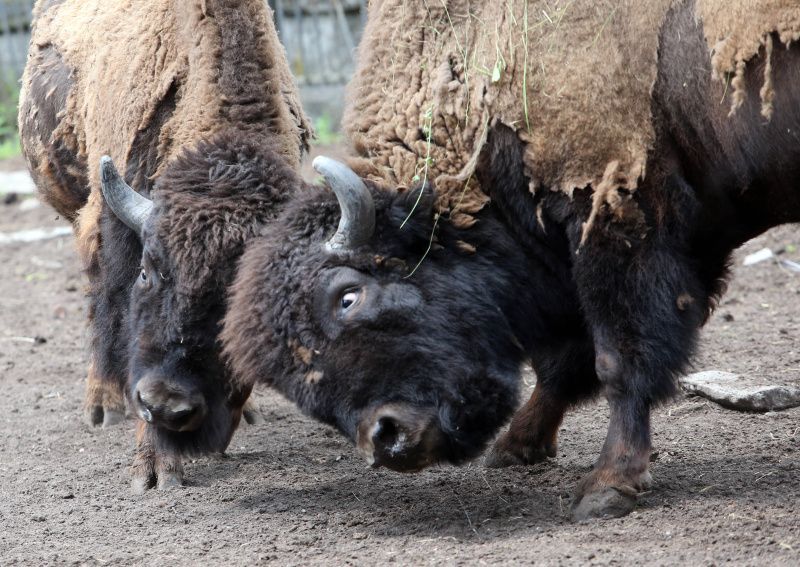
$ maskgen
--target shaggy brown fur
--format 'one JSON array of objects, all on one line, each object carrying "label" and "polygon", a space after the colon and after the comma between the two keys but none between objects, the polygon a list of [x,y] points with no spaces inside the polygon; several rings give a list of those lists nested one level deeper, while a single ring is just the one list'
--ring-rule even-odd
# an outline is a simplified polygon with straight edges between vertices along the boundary
[{"label": "shaggy brown fur", "polygon": [[[140,192],[149,193],[154,181],[180,150],[233,125],[246,134],[276,140],[278,152],[290,166],[297,167],[311,133],[272,21],[272,16],[262,0],[221,0],[174,2],[167,0],[112,2],[101,0],[54,2],[39,0],[34,9],[34,24],[28,64],[23,77],[19,121],[25,156],[43,199],[75,224],[78,246],[93,287],[102,286],[99,263],[101,199],[98,166],[100,156],[108,153],[123,170],[128,181]],[[100,389],[100,384],[90,384],[89,394]]]},{"label": "shaggy brown fur", "polygon": [[[525,161],[532,192],[541,187],[567,192],[590,185],[594,190],[593,208],[585,226],[584,239],[601,210],[617,208],[644,177],[646,159],[655,139],[650,98],[656,76],[659,31],[673,0],[602,2],[587,0],[554,3],[531,0],[519,2],[490,2],[463,0],[433,2],[386,0],[372,4],[345,117],[346,129],[358,157],[352,163],[360,174],[390,185],[411,185],[418,177],[433,180],[441,196],[439,205],[465,227],[488,199],[472,177],[489,129],[500,122],[513,128],[526,146]],[[770,31],[778,31],[782,42],[794,41],[800,33],[800,10],[794,0],[708,0],[698,3],[697,18],[704,21],[709,48],[715,49],[714,70],[720,77],[737,72],[729,94],[734,108],[740,105],[744,91],[740,84],[745,62],[754,57],[763,43],[771,50]],[[762,95],[765,117],[770,115],[769,63]]]},{"label": "shaggy brown fur", "polygon": [[[773,46],[772,33],[777,33],[781,43],[787,45],[800,38],[800,7],[795,0],[738,0],[733,2],[720,0],[698,0],[697,5],[697,17],[702,21],[706,40],[712,52],[712,66],[716,78],[731,82],[731,113],[735,112],[743,104],[745,97],[744,72],[747,62],[758,54],[761,47],[765,45],[766,55],[764,84],[760,92],[762,103],[762,115],[769,119],[772,114],[772,68],[771,63]],[[728,74],[734,74],[732,79]]]},{"label": "shaggy brown fur", "polygon": [[[126,170],[138,136],[155,121],[161,122],[151,142],[155,160],[148,166],[147,177],[153,179],[179,150],[233,122],[250,126],[254,133],[269,134],[282,141],[280,151],[290,165],[297,166],[310,131],[269,12],[262,0],[216,0],[111,2],[107,0],[74,1],[57,4],[41,0],[36,5],[30,57],[31,61],[24,75],[20,121],[31,168],[45,199],[70,219],[78,216],[79,249],[88,264],[99,246],[97,224],[100,208],[98,163],[102,154],[108,154]],[[39,127],[39,108],[29,95],[40,75],[45,74],[52,58],[64,63],[71,84],[65,89],[63,83],[53,84],[54,94],[67,97],[55,128]],[[49,172],[50,160],[40,158],[62,143],[78,154],[91,189],[86,203],[77,214],[75,205],[81,203]],[[171,107],[167,117],[161,112],[168,98]],[[254,92],[252,84],[264,85]],[[48,74],[50,83],[58,79]]]},{"label": "shaggy brown fur", "polygon": [[249,239],[256,235],[267,222],[274,218],[300,181],[295,172],[272,151],[275,141],[259,137],[252,139],[245,133],[233,130],[199,143],[192,151],[176,157],[155,186],[153,194],[159,213],[153,228],[158,242],[163,244],[172,264],[170,277],[177,287],[176,293],[181,309],[195,307],[201,304],[206,295],[223,295],[235,271],[235,263],[230,260],[239,257]]},{"label": "shaggy brown fur", "polygon": [[[195,399],[204,398],[207,412],[200,427],[178,435],[149,422],[139,447],[134,487],[147,488],[155,481],[147,471],[154,471],[160,484],[179,481],[180,455],[224,450],[237,423],[250,390],[233,388],[216,349],[217,324],[225,307],[225,291],[245,242],[274,214],[301,181],[294,174],[311,133],[266,3],[262,0],[67,0],[59,2],[38,0],[34,12],[35,19],[28,64],[24,75],[19,120],[24,153],[43,199],[74,223],[90,283],[89,315],[92,326],[91,362],[85,401],[85,414],[91,424],[111,424],[122,416],[124,384],[129,384],[128,401],[135,400],[135,386],[143,375],[161,376]],[[133,189],[151,196],[156,206],[145,235],[132,232],[103,205],[99,181],[99,161],[103,154],[111,155]]]}]

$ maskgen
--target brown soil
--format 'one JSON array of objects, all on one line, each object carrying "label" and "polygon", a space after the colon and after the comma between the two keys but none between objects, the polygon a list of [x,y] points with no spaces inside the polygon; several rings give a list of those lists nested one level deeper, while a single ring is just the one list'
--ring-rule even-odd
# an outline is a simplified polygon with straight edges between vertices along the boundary
[{"label": "brown soil", "polygon": [[[800,563],[800,409],[760,415],[730,412],[700,398],[682,398],[654,412],[654,489],[641,497],[640,509],[623,519],[576,526],[566,518],[570,496],[579,478],[589,470],[601,447],[607,418],[605,403],[597,402],[569,415],[563,426],[558,458],[544,465],[498,470],[486,469],[478,462],[462,468],[445,467],[412,475],[370,470],[338,433],[299,414],[294,407],[271,392],[260,396],[267,423],[238,431],[225,459],[204,458],[187,464],[187,488],[135,497],[128,490],[128,468],[133,446],[133,421],[108,430],[90,428],[80,420],[86,363],[84,283],[70,237],[40,243],[0,247],[0,385],[0,563],[5,564],[331,564],[478,564],[482,563],[603,564],[734,564],[793,565]],[[779,228],[749,244],[737,256],[734,283],[707,328],[696,367],[768,375],[787,383],[800,384],[800,274],[785,271],[772,261],[741,268],[741,256],[767,245],[776,250],[800,243],[798,226]],[[56,225],[55,214],[45,207],[21,213],[17,205],[0,206],[0,231]],[[800,261],[800,252],[790,249],[780,257]],[[30,340],[38,336],[47,340],[41,345]]]}]

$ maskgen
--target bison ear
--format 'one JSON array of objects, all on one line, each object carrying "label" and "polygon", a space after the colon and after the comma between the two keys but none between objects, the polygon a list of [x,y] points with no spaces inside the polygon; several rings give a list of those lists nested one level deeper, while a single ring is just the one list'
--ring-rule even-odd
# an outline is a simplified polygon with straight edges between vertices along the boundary
[{"label": "bison ear", "polygon": [[425,184],[408,191],[398,193],[394,198],[390,208],[389,215],[391,224],[395,226],[401,238],[406,239],[423,239],[426,243],[430,238],[433,226],[436,197],[435,189],[429,184]]}]

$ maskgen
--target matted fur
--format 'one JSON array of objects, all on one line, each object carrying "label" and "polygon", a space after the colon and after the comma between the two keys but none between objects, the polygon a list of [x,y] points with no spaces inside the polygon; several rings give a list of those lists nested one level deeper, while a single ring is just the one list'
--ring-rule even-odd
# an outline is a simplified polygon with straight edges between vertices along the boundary
[{"label": "matted fur", "polygon": [[235,271],[236,264],[233,260],[241,255],[247,241],[258,233],[277,213],[294,194],[290,189],[300,185],[300,179],[292,167],[279,157],[277,146],[280,141],[261,137],[252,138],[240,131],[229,130],[176,157],[171,166],[159,179],[152,192],[158,213],[153,228],[172,262],[171,270],[180,303],[199,311],[198,307],[208,302],[208,296],[222,296]]},{"label": "matted fur", "polygon": [[[280,141],[279,152],[291,167],[297,166],[311,130],[300,106],[297,91],[273,24],[272,16],[264,0],[86,0],[57,3],[41,0],[36,3],[30,55],[32,62],[53,47],[70,70],[72,83],[59,123],[50,140],[37,140],[39,148],[26,152],[45,155],[45,145],[67,138],[87,165],[90,188],[88,201],[78,215],[79,249],[88,263],[98,247],[98,220],[101,207],[98,165],[101,156],[108,153],[125,172],[139,135],[160,120],[156,131],[155,162],[146,177],[155,178],[178,151],[214,134],[230,124]],[[36,122],[38,108],[23,103],[19,123]],[[23,102],[36,65],[30,63],[23,78]],[[175,107],[163,112],[166,100]],[[41,160],[37,167],[47,168],[47,160]],[[44,177],[47,173],[34,170],[34,176]],[[147,189],[134,182],[136,190]],[[254,91],[254,83],[263,87]]]},{"label": "matted fur", "polygon": [[[468,226],[474,213],[489,200],[472,177],[489,128],[499,123],[512,127],[526,146],[525,161],[531,192],[543,187],[571,194],[574,189],[592,186],[595,203],[586,224],[585,237],[599,211],[623,203],[619,189],[634,191],[645,174],[646,157],[655,140],[650,98],[656,77],[659,34],[665,15],[676,0],[625,0],[611,3],[592,0],[493,2],[470,0],[414,1],[386,0],[371,2],[368,25],[360,48],[359,67],[350,89],[344,124],[357,155],[352,164],[360,174],[390,185],[411,185],[418,177],[431,179],[441,194],[439,209],[450,211],[455,221]],[[774,30],[786,42],[800,34],[800,7],[791,0],[705,0],[697,8],[698,22],[706,18],[709,49],[715,48],[714,69],[723,76],[733,70],[740,76],[745,62],[755,56]],[[738,86],[729,92],[733,105],[743,92]],[[767,104],[769,97],[767,85],[761,94]]]},{"label": "matted fur", "polygon": [[773,49],[772,33],[776,33],[781,43],[787,45],[800,38],[800,4],[795,0],[738,0],[726,2],[722,0],[697,0],[697,15],[703,26],[706,40],[712,51],[712,66],[716,79],[730,80],[731,92],[731,112],[735,112],[744,102],[745,97],[744,74],[746,63],[758,54],[764,45],[766,58],[764,84],[760,92],[763,116],[770,118],[772,114],[771,54]]}]

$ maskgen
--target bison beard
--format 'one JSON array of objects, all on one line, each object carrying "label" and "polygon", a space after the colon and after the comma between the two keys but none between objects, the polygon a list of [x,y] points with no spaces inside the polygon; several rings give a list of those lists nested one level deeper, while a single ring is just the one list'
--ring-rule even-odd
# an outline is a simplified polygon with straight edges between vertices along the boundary
[{"label": "bison beard", "polygon": [[[659,44],[658,71],[650,102],[655,139],[636,190],[615,190],[613,202],[594,198],[592,186],[576,189],[572,195],[542,185],[532,192],[525,165],[525,146],[516,130],[494,119],[476,168],[480,188],[491,200],[476,213],[470,227],[454,218],[453,211],[434,211],[435,195],[426,188],[418,204],[417,193],[370,187],[375,205],[375,231],[367,244],[333,253],[323,245],[335,230],[339,214],[331,196],[302,193],[244,254],[223,331],[226,352],[245,385],[266,379],[306,411],[339,427],[374,464],[410,471],[441,461],[460,462],[476,455],[511,414],[520,364],[529,358],[538,376],[535,391],[488,454],[488,465],[529,464],[555,456],[559,424],[568,408],[604,393],[611,414],[607,437],[594,470],[580,482],[571,506],[574,519],[625,515],[634,508],[638,493],[649,486],[650,411],[675,392],[675,377],[685,369],[694,350],[698,332],[722,292],[731,250],[774,225],[800,221],[800,109],[800,45],[769,50],[781,38],[774,33],[758,55],[770,59],[769,122],[760,95],[765,70],[750,62],[738,77],[736,111],[732,116],[725,83],[713,80],[709,48],[693,2],[676,3],[663,22]],[[358,167],[373,159],[368,147],[362,143]],[[375,101],[375,90],[358,94]],[[594,211],[591,231],[584,224]]]}]

